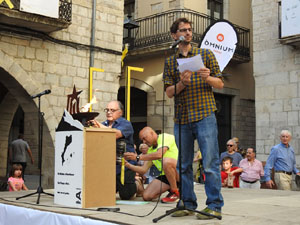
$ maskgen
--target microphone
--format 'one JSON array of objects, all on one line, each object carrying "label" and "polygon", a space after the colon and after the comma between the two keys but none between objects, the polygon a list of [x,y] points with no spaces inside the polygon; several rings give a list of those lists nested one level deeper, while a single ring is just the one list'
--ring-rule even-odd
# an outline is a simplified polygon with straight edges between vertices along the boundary
[{"label": "microphone", "polygon": [[174,48],[180,43],[185,40],[184,36],[180,36],[179,39],[174,42],[174,43],[169,47],[173,49]]},{"label": "microphone", "polygon": [[37,97],[39,97],[43,95],[51,93],[51,91],[52,90],[49,89],[45,90],[42,92],[38,94],[34,95],[31,96],[32,100],[33,99]]}]

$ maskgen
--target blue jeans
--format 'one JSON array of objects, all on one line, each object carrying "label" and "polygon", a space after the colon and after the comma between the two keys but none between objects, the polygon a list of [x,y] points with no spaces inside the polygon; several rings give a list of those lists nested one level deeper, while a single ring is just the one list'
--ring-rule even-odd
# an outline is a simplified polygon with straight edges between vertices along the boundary
[{"label": "blue jeans", "polygon": [[[205,189],[207,197],[206,206],[212,210],[221,212],[221,209],[224,204],[222,195],[221,194],[221,179],[219,165],[219,155],[218,138],[217,140],[218,133],[216,120],[214,112],[211,115],[200,121],[181,125],[181,148],[179,145],[179,124],[175,124],[174,131],[176,142],[181,154],[181,165],[182,199],[186,208],[195,209],[197,208],[197,199],[194,191],[193,172],[193,168],[192,166],[194,154],[194,141],[196,138],[202,155],[203,165],[205,177]],[[178,158],[177,170],[179,170],[179,162],[180,158]]]}]

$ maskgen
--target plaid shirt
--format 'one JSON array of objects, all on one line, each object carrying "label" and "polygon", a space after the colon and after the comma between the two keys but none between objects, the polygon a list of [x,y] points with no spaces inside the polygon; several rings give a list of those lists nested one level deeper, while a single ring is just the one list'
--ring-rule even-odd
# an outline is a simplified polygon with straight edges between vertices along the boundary
[{"label": "plaid shirt", "polygon": [[[197,74],[197,72],[193,72],[191,78],[191,82],[189,86],[185,87],[176,97],[177,104],[175,104],[175,123],[179,123],[179,111],[181,107],[181,124],[185,124],[199,121],[208,116],[217,109],[215,103],[213,92],[211,86],[201,79],[200,75]],[[164,75],[164,84],[166,89],[169,86],[174,85],[180,81],[180,73],[178,69],[178,64],[176,60],[178,58],[183,58],[185,57],[178,52],[176,54],[167,58],[165,62]],[[217,77],[223,79],[217,62],[213,52],[207,49],[203,49],[192,47],[188,53],[187,57],[191,57],[200,54],[203,62],[206,67],[210,69],[210,76]]]}]

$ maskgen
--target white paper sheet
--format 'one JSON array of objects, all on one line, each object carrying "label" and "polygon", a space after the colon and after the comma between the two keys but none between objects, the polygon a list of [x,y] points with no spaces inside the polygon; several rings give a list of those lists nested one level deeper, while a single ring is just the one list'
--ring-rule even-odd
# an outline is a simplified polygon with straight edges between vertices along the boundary
[{"label": "white paper sheet", "polygon": [[49,17],[58,18],[59,16],[59,5],[60,1],[58,0],[47,0],[49,1],[41,0],[20,0],[20,11],[41,15]]},{"label": "white paper sheet", "polygon": [[182,72],[186,70],[191,70],[189,71],[195,72],[199,70],[200,68],[204,68],[205,67],[204,65],[201,57],[200,54],[197,55],[189,58],[177,59],[178,64],[179,64],[178,68],[180,72]]}]

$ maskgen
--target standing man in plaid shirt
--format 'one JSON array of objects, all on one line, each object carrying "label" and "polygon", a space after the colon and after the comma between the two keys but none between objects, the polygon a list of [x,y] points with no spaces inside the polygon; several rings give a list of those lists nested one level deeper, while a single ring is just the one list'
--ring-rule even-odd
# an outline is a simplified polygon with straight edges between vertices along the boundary
[{"label": "standing man in plaid shirt", "polygon": [[[170,98],[175,97],[175,118],[174,133],[179,150],[181,150],[181,159],[182,171],[181,179],[182,185],[182,198],[185,208],[193,210],[197,208],[197,199],[194,191],[193,180],[193,170],[192,166],[194,151],[194,141],[196,138],[202,154],[204,171],[206,179],[205,182],[205,189],[207,197],[206,203],[207,207],[201,211],[208,215],[198,214],[197,219],[212,219],[216,216],[221,217],[221,209],[224,204],[221,192],[221,180],[219,166],[219,155],[217,122],[215,116],[216,106],[212,88],[222,89],[224,85],[219,66],[212,51],[205,49],[196,48],[191,45],[192,37],[192,31],[191,22],[185,18],[178,18],[172,25],[170,29],[172,37],[175,41],[184,35],[184,41],[180,42],[178,51],[172,56],[166,59],[164,73],[164,82],[166,94]],[[180,73],[178,69],[177,59],[192,57],[200,54],[205,67],[196,72],[192,72],[188,70]],[[171,215],[177,217],[185,216],[193,214],[193,212],[186,210],[178,210]],[[179,146],[179,121],[181,121],[181,149]]]}]

